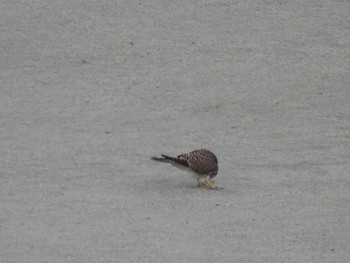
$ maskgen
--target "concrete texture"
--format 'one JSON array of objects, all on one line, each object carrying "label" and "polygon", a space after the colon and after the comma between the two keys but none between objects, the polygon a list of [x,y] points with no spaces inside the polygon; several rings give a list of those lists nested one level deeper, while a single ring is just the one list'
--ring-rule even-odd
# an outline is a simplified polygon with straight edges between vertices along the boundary
[{"label": "concrete texture", "polygon": [[[289,1],[110,1],[49,1],[19,1],[5,0],[0,2],[0,86],[0,262],[327,262],[350,262],[350,2],[345,0]],[[208,148],[218,156],[220,168],[216,181],[224,190],[217,191],[192,188],[196,183],[191,176],[168,165],[152,162],[149,158],[154,155],[183,153],[198,148]]]}]

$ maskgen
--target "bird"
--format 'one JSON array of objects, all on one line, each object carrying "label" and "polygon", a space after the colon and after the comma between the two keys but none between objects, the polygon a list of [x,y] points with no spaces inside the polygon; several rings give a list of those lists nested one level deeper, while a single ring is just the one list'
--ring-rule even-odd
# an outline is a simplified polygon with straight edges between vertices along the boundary
[{"label": "bird", "polygon": [[172,157],[167,155],[160,155],[163,157],[151,157],[151,159],[155,161],[162,162],[170,163],[181,169],[186,169],[194,172],[197,178],[197,183],[196,187],[204,187],[209,189],[213,189],[215,181],[210,180],[217,175],[218,171],[218,161],[216,155],[210,151],[205,149],[197,149],[199,150],[194,150],[188,153],[181,154],[176,157]]}]

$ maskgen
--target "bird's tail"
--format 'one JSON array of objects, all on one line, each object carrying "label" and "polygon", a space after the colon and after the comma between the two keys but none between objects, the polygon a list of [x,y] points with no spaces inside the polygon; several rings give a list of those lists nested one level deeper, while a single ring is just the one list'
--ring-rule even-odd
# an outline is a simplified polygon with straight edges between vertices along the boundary
[{"label": "bird's tail", "polygon": [[158,161],[159,162],[163,162],[169,163],[173,162],[165,158],[151,157],[151,160]]},{"label": "bird's tail", "polygon": [[179,164],[186,167],[189,167],[189,165],[187,161],[185,159],[173,157],[165,155],[161,155],[163,158],[152,157],[151,159],[156,161],[163,162]]}]

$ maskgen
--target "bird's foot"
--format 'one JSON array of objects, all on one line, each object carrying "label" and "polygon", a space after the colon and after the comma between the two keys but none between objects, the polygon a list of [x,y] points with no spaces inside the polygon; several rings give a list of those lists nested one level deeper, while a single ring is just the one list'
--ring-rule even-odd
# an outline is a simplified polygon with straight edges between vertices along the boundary
[{"label": "bird's foot", "polygon": [[205,187],[205,183],[201,182],[198,182],[196,186],[196,188],[200,188]]},{"label": "bird's foot", "polygon": [[218,187],[214,185],[215,183],[215,181],[210,179],[211,178],[207,178],[207,179],[203,181],[197,180],[197,183],[196,188],[202,188],[214,190],[219,190],[223,189],[222,187]]},{"label": "bird's foot", "polygon": [[208,179],[204,181],[204,184],[205,188],[210,189],[214,189],[215,188],[214,183],[216,183],[212,180]]}]

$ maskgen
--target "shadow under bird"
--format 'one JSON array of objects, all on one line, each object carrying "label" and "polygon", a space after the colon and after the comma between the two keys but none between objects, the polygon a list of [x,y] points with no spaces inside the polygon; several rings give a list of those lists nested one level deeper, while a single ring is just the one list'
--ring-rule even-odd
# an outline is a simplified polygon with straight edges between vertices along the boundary
[{"label": "shadow under bird", "polygon": [[177,157],[173,157],[165,155],[160,155],[163,157],[152,157],[151,159],[155,161],[162,162],[170,163],[181,169],[191,170],[196,175],[197,183],[197,187],[203,187],[213,189],[215,182],[211,179],[217,175],[218,171],[218,162],[217,158],[214,153],[208,150],[204,149],[198,149],[200,150],[195,150],[191,152],[178,155]]}]

